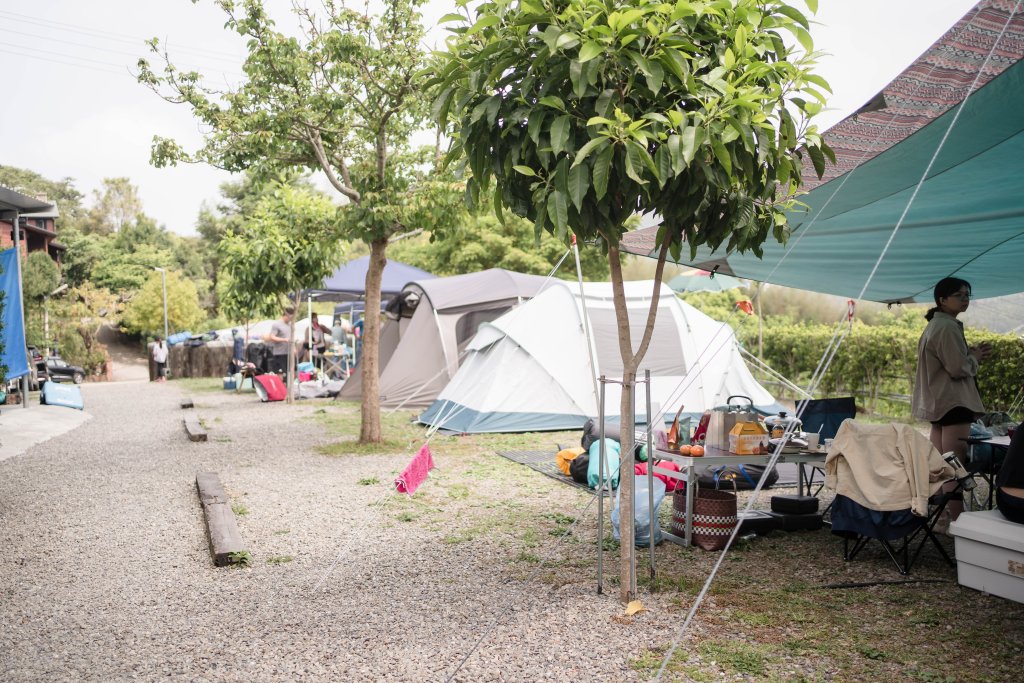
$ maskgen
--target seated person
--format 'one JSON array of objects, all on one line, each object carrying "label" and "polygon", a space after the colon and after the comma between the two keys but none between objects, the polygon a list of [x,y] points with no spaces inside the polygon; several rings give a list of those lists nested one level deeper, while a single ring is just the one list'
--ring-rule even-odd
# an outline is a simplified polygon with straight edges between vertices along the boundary
[{"label": "seated person", "polygon": [[1005,518],[1014,522],[1024,524],[1024,422],[1015,429],[1006,455],[996,479],[996,500],[998,508]]}]

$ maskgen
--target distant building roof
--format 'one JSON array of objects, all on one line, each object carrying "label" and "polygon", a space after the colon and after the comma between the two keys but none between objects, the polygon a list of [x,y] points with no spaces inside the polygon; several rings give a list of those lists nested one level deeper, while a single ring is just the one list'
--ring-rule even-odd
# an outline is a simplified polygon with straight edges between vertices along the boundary
[{"label": "distant building roof", "polygon": [[[0,186],[0,211],[17,211],[21,214],[30,213],[43,213],[56,212],[56,206],[51,202],[40,200]],[[41,217],[55,217],[55,215],[46,215]]]}]

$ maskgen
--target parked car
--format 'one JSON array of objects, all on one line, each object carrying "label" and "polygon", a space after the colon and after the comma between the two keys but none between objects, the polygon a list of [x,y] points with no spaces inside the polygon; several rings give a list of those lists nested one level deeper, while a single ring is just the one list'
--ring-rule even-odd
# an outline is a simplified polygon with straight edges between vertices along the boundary
[{"label": "parked car", "polygon": [[80,384],[85,378],[85,372],[83,368],[69,364],[62,358],[56,356],[52,356],[46,359],[46,367],[50,379],[59,382],[70,380],[76,384]]}]

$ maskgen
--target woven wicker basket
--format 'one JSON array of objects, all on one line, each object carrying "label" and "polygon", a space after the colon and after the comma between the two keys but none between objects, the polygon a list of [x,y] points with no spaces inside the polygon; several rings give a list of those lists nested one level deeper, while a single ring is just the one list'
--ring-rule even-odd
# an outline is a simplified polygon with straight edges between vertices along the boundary
[{"label": "woven wicker basket", "polygon": [[[703,549],[712,551],[724,549],[738,521],[736,494],[713,489],[696,487],[697,495],[694,501],[692,537],[693,543]],[[672,525],[673,533],[680,535],[685,534],[686,512],[686,492],[684,487],[674,491],[673,505],[674,511]]]}]

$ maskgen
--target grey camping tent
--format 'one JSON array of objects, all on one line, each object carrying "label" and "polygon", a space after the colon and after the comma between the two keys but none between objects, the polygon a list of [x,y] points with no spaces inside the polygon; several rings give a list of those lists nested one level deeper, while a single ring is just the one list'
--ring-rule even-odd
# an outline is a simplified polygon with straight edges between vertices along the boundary
[{"label": "grey camping tent", "polygon": [[[388,319],[382,329],[380,344],[380,399],[382,407],[425,407],[431,404],[459,368],[463,351],[482,323],[495,320],[518,304],[537,295],[544,287],[555,282],[543,276],[523,274],[501,269],[489,269],[482,272],[410,282],[390,304],[385,313]],[[359,400],[362,390],[361,369],[358,365],[337,398],[345,400]]]}]

